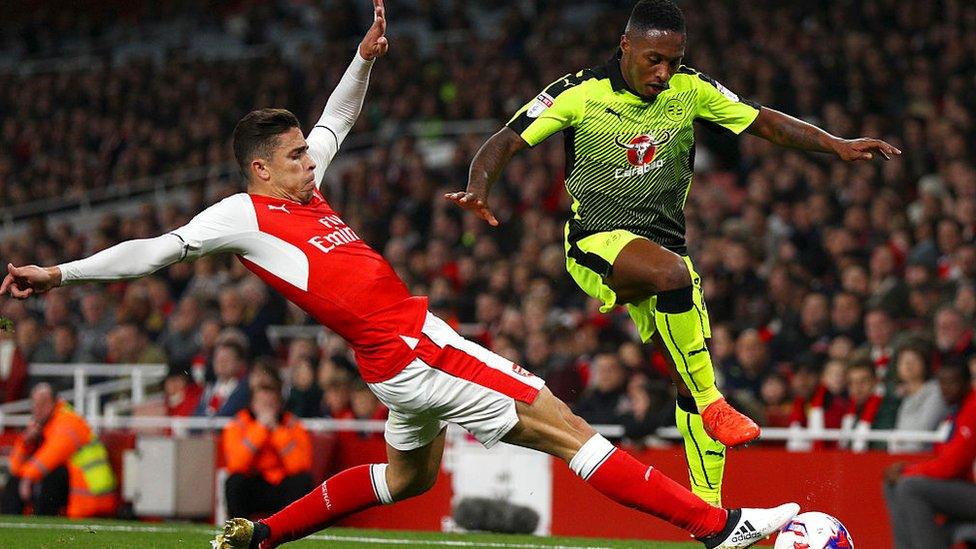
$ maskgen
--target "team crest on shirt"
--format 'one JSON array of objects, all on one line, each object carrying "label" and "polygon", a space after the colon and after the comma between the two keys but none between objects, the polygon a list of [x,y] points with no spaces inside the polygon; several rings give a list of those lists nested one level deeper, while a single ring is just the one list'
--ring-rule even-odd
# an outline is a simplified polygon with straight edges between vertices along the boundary
[{"label": "team crest on shirt", "polygon": [[620,136],[615,136],[614,143],[626,152],[627,159],[633,168],[627,169],[618,168],[615,172],[615,178],[629,177],[645,173],[651,169],[663,166],[663,160],[654,160],[657,148],[671,140],[671,134],[667,130],[657,136],[647,133],[638,135],[625,142],[621,140]]},{"label": "team crest on shirt", "polygon": [[664,111],[666,117],[673,122],[681,122],[685,116],[685,109],[681,101],[677,98],[673,98],[666,103]]}]

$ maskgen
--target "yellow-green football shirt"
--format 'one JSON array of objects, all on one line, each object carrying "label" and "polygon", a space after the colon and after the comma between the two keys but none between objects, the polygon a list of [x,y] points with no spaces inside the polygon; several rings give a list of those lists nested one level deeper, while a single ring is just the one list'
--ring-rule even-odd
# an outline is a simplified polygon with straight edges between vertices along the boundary
[{"label": "yellow-green football shirt", "polygon": [[520,109],[507,124],[532,147],[559,131],[564,131],[567,158],[566,187],[573,200],[574,220],[571,224],[571,239],[602,231],[624,229],[648,238],[677,253],[685,253],[685,223],[683,209],[693,176],[694,146],[693,122],[702,120],[719,125],[737,134],[746,129],[758,115],[760,106],[743,100],[714,80],[683,65],[669,81],[669,87],[652,100],[642,98],[630,91],[620,72],[619,55],[602,66],[567,75],[551,84],[534,99]]}]

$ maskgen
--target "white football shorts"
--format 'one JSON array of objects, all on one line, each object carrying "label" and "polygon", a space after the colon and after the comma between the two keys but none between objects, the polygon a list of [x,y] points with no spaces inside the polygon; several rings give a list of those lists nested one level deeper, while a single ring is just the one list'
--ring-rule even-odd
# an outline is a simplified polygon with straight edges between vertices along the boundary
[{"label": "white football shorts", "polygon": [[418,358],[389,380],[369,384],[372,391],[390,410],[384,433],[387,443],[398,450],[406,451],[422,447],[432,442],[448,422],[462,426],[489,449],[517,424],[516,400],[531,404],[544,386],[544,381],[510,361],[459,335],[444,321],[428,312],[420,339],[403,338],[413,347]]}]

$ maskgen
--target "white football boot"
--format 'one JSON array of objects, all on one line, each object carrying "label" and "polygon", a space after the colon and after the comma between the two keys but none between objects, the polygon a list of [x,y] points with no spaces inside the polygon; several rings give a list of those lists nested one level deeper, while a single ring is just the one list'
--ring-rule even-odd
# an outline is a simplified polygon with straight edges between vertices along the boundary
[{"label": "white football boot", "polygon": [[800,511],[800,506],[795,503],[788,503],[772,508],[745,508],[728,510],[728,518],[725,528],[715,535],[699,539],[707,549],[722,549],[745,548],[753,545],[777,532],[791,520]]}]

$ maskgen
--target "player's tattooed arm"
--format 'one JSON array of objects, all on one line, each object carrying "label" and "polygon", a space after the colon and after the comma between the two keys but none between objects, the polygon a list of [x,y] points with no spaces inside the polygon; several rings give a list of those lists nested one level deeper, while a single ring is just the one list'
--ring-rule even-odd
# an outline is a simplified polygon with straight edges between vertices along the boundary
[{"label": "player's tattooed arm", "polygon": [[471,211],[493,226],[498,226],[498,221],[488,207],[488,196],[492,186],[515,154],[529,145],[518,133],[506,126],[490,138],[479,150],[472,161],[469,171],[469,180],[465,191],[444,194],[444,198],[455,203],[461,207]]},{"label": "player's tattooed arm", "polygon": [[758,116],[747,130],[751,134],[761,137],[782,146],[816,152],[831,153],[846,161],[867,160],[874,158],[875,153],[879,154],[886,160],[901,154],[900,150],[882,140],[870,138],[844,139],[834,136],[818,127],[773,109],[762,107]]}]

